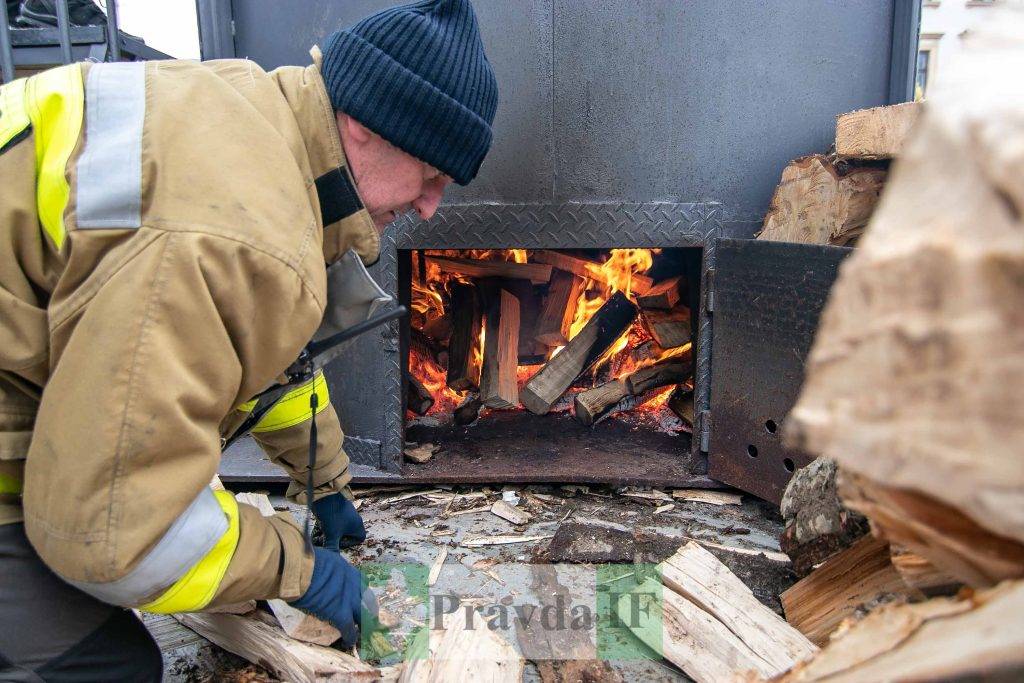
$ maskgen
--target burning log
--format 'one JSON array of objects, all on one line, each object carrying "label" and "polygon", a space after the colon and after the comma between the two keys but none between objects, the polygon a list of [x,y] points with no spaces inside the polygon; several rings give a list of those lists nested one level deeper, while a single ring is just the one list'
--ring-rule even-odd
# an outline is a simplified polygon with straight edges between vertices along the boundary
[{"label": "burning log", "polygon": [[625,381],[617,379],[602,384],[576,395],[574,399],[574,412],[577,419],[583,424],[589,426],[595,424],[612,411],[618,403],[630,395]]},{"label": "burning log", "polygon": [[642,368],[629,375],[625,380],[628,393],[635,396],[654,389],[682,382],[690,376],[691,365],[689,361],[676,358],[671,359],[651,366]]},{"label": "burning log", "polygon": [[646,328],[658,345],[664,348],[676,348],[690,342],[690,313],[688,307],[679,307],[668,311],[660,310],[644,310],[641,315]]},{"label": "burning log", "polygon": [[[608,284],[608,277],[602,269],[600,263],[568,254],[555,251],[542,250],[533,253],[533,259],[536,263],[549,264],[558,269],[569,272],[581,277]],[[631,276],[631,289],[634,294],[646,294],[654,285],[653,278],[637,273]]]},{"label": "burning log", "polygon": [[585,284],[585,279],[563,270],[555,270],[552,276],[550,287],[538,319],[535,340],[547,346],[552,347],[566,345],[577,302]]},{"label": "burning log", "polygon": [[694,391],[692,385],[679,385],[670,395],[667,402],[668,407],[685,423],[692,429],[694,422]]},{"label": "burning log", "polygon": [[521,395],[521,400],[526,408],[538,415],[546,414],[558,399],[578,377],[596,362],[629,327],[636,317],[637,309],[621,292],[617,292],[593,315],[580,332],[527,383]]},{"label": "burning log", "polygon": [[434,399],[425,386],[415,377],[410,374],[407,376],[406,385],[406,402],[407,408],[417,415],[421,416],[425,415],[434,404]]},{"label": "burning log", "polygon": [[681,382],[690,376],[690,363],[676,357],[638,370],[624,378],[610,381],[576,395],[574,399],[574,413],[578,420],[585,425],[590,426],[615,413],[631,409],[651,399],[655,395],[643,396],[649,392],[658,388]]},{"label": "burning log", "polygon": [[474,348],[481,333],[482,319],[479,297],[475,286],[459,283],[451,283],[452,333],[449,342],[447,385],[458,392],[479,387],[481,367],[474,354]]},{"label": "burning log", "polygon": [[657,309],[671,310],[680,300],[680,283],[683,276],[678,276],[655,284],[647,293],[637,297],[637,303],[643,310]]},{"label": "burning log", "polygon": [[432,256],[428,256],[427,261],[438,266],[442,272],[462,275],[474,278],[485,278],[489,277],[519,279],[527,279],[536,284],[545,284],[551,279],[552,266],[541,263],[524,263],[462,259],[454,259]]},{"label": "burning log", "polygon": [[485,406],[493,408],[506,408],[515,407],[519,401],[517,379],[520,309],[519,299],[505,289],[499,289],[490,298],[487,311],[482,374],[480,382],[480,395]]}]

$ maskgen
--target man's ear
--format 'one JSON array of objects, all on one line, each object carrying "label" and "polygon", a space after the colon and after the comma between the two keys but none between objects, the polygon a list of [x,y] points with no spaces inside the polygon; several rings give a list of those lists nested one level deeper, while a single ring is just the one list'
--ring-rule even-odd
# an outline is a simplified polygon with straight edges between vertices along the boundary
[{"label": "man's ear", "polygon": [[362,144],[369,142],[373,138],[373,133],[367,128],[350,116],[339,111],[337,115],[339,126],[343,129],[347,136],[356,142]]}]

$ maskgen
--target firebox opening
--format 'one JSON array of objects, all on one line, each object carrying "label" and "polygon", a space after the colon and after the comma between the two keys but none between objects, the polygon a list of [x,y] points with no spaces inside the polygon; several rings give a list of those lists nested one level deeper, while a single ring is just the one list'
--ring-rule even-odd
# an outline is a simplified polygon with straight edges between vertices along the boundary
[{"label": "firebox opening", "polygon": [[684,484],[691,478],[694,383],[702,249],[698,248],[569,250],[495,249],[405,250],[399,260],[400,296],[412,313],[402,327],[406,456],[402,474],[426,481],[543,481]]}]

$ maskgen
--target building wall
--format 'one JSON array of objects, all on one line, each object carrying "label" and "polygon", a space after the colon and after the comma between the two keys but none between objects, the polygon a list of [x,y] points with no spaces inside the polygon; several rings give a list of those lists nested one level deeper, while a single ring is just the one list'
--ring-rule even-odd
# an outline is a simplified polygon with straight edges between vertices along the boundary
[{"label": "building wall", "polygon": [[[729,234],[750,237],[758,227],[783,167],[794,157],[829,149],[836,114],[887,103],[894,0],[546,0],[474,0],[483,38],[501,88],[493,148],[476,183],[449,193],[452,202],[722,201]],[[346,2],[234,0],[235,52],[267,67],[308,63],[308,49],[332,31],[393,2],[386,0],[353,0]]]},{"label": "building wall", "polygon": [[[995,8],[1010,6],[1024,8],[1024,0],[924,0],[922,7],[919,52],[927,54],[927,79],[919,69],[918,78],[917,98],[922,98],[941,81],[943,73],[948,71],[950,65],[956,62],[963,49],[965,40],[985,23],[992,20]],[[919,68],[923,58],[919,57]]]}]

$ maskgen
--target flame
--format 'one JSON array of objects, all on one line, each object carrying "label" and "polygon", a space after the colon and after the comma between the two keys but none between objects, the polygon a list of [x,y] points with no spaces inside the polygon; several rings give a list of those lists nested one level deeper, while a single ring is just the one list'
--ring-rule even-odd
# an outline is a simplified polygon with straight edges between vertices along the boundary
[{"label": "flame", "polygon": [[[576,302],[568,335],[570,340],[576,337],[597,311],[617,292],[633,298],[636,278],[651,268],[657,249],[610,249],[607,259],[587,265],[588,276]],[[595,380],[600,373],[609,379],[621,379],[637,370],[670,358],[683,356],[691,351],[691,344],[673,349],[662,349],[654,344],[639,319],[600,356],[591,371]],[[437,265],[415,253],[412,262],[411,304],[413,327],[418,331],[444,329],[444,325],[432,326],[446,316],[452,282],[470,282],[465,277],[450,273],[442,273]],[[446,385],[447,373],[443,351],[436,360],[428,351],[414,347],[410,350],[409,372],[420,380],[436,400],[428,414],[450,412],[465,400],[468,392],[455,391]],[[470,250],[427,250],[422,255],[529,263],[531,253],[525,249],[474,249]],[[630,411],[655,416],[664,409],[673,386],[653,393],[646,402]],[[517,367],[518,383],[521,389],[543,366],[536,365]],[[475,362],[482,366],[485,332],[483,326],[473,352]],[[548,360],[558,354],[565,346],[557,346],[548,352]],[[650,352],[641,357],[633,352],[647,344]],[[583,390],[575,387],[567,393]],[[442,344],[445,340],[435,339]]]}]

